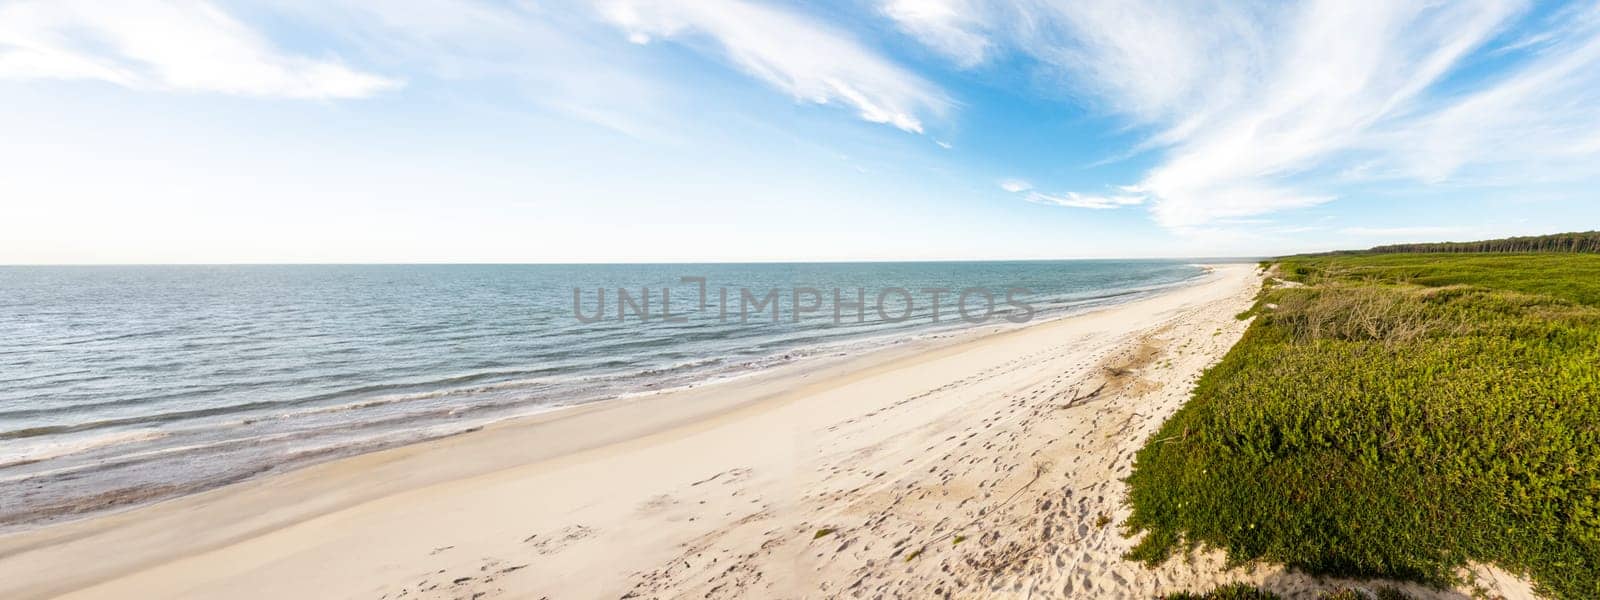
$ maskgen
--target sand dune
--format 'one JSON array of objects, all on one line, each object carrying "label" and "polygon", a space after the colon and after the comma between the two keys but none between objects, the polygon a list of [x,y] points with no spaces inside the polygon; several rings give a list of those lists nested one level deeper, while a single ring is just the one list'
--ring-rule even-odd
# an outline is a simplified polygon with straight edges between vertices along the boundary
[{"label": "sand dune", "polygon": [[[813,361],[743,380],[571,410],[426,444],[342,460],[147,508],[0,538],[0,598],[422,598],[1141,597],[1235,581],[1258,582],[1283,593],[1300,594],[1339,585],[1265,566],[1229,570],[1216,553],[1201,553],[1154,569],[1119,558],[1132,544],[1116,527],[1126,514],[1122,480],[1145,439],[1186,399],[1193,381],[1237,340],[1247,324],[1236,319],[1260,285],[1252,266],[1220,266],[1202,283],[1146,300],[1011,331],[977,332],[856,357]],[[1526,595],[1525,586],[1481,569],[1487,591],[1508,596]],[[1413,589],[1428,598],[1459,595]]]}]

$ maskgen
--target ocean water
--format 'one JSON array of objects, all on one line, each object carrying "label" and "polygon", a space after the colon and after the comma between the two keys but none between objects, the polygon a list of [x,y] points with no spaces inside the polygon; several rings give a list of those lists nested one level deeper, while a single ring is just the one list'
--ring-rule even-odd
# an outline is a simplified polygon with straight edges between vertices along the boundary
[{"label": "ocean water", "polygon": [[[989,325],[1027,317],[1045,319],[1135,298],[1197,278],[1202,269],[1179,261],[1030,261],[1024,262],[641,265],[411,265],[0,267],[0,527],[14,528],[175,496],[319,460],[465,431],[495,420],[625,395],[701,383],[820,355],[859,352],[901,340],[975,326],[955,313],[959,290],[984,287],[995,299]],[[779,312],[739,310],[742,288],[758,301],[774,289]],[[968,293],[968,317],[987,313],[983,294]],[[930,288],[948,288],[935,321]],[[664,288],[671,289],[671,321],[661,316]],[[642,321],[634,309],[648,294],[650,318]],[[633,301],[618,319],[618,287]],[[602,293],[607,301],[603,320],[591,322]],[[847,304],[841,314],[835,321],[834,289]]]}]

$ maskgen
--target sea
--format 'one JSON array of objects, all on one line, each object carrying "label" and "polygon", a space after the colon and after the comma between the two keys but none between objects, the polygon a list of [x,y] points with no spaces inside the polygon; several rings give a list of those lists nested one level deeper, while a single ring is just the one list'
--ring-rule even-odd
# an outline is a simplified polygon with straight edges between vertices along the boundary
[{"label": "sea", "polygon": [[18,529],[161,500],[341,456],[461,433],[500,420],[591,402],[713,382],[816,357],[866,352],[883,346],[980,326],[1018,326],[1143,297],[1202,277],[1203,268],[1180,260],[867,263],[559,265],[0,266],[0,529]]}]

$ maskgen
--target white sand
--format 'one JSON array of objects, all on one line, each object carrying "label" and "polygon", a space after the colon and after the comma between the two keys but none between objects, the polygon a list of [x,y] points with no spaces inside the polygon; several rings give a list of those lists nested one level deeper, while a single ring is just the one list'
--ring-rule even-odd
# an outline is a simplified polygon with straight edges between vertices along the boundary
[{"label": "white sand", "polygon": [[[305,598],[930,597],[1141,597],[1244,580],[1299,597],[1335,585],[1268,567],[1225,570],[1216,552],[1180,558],[1154,570],[1119,558],[1131,545],[1115,525],[1127,516],[1122,480],[1142,442],[1186,399],[1195,378],[1233,345],[1247,324],[1232,317],[1247,307],[1260,282],[1253,267],[1221,266],[1204,283],[1118,307],[1011,331],[914,344],[859,357],[807,363],[724,384],[568,410],[444,440],[337,461],[128,512],[0,538],[0,598]],[[1525,584],[1485,569],[1488,592],[1511,597],[1527,596]]]}]

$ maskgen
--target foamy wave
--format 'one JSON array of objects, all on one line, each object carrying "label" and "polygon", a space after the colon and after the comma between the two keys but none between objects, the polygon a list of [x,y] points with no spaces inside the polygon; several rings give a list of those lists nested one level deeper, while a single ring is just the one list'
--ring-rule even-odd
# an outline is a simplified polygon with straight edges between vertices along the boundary
[{"label": "foamy wave", "polygon": [[143,441],[150,441],[167,437],[167,433],[154,429],[143,429],[139,430],[109,433],[76,439],[53,440],[33,443],[16,450],[0,453],[0,468],[15,466],[72,455],[110,446]]}]

